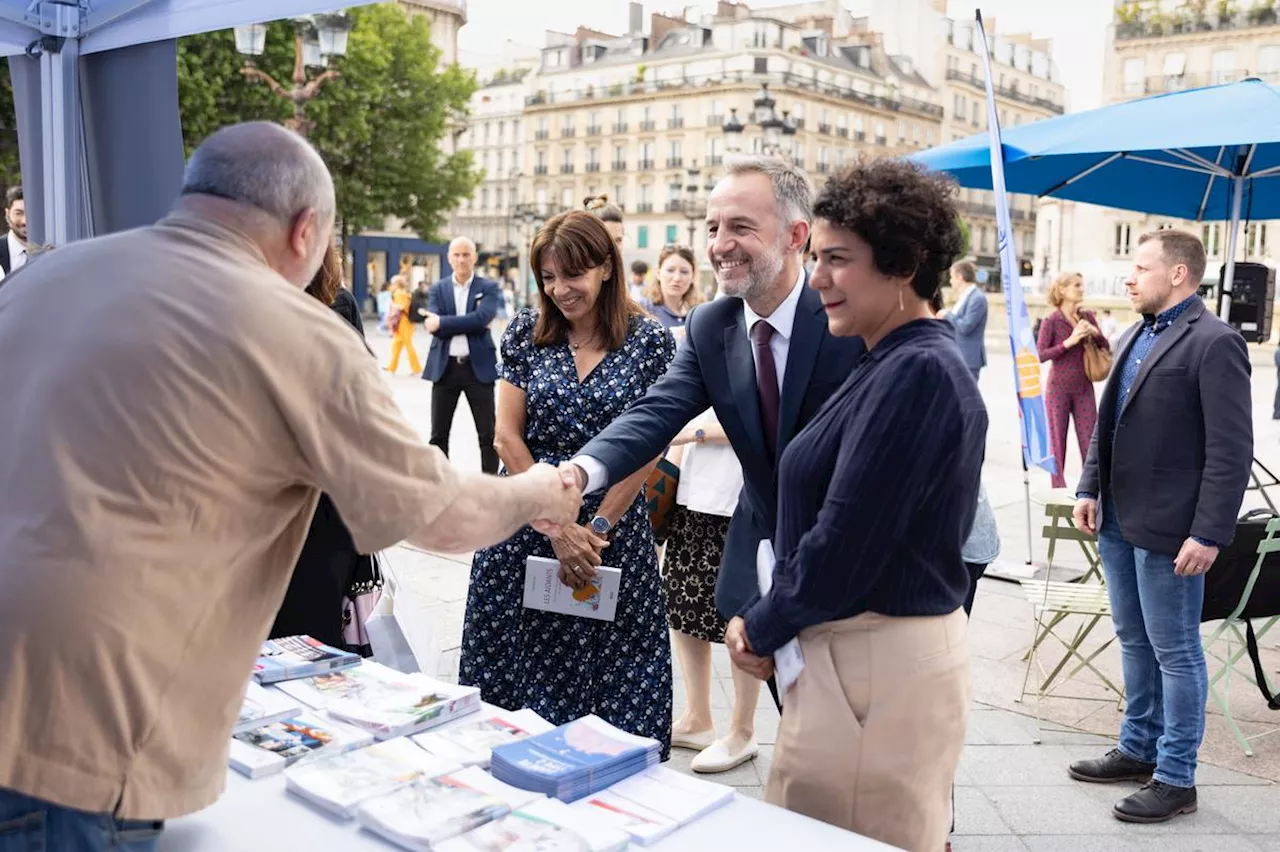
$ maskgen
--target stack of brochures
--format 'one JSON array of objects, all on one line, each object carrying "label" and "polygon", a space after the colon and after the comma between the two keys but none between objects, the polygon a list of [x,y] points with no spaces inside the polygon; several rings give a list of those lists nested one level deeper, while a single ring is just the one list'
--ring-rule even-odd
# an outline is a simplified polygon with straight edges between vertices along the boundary
[{"label": "stack of brochures", "polygon": [[248,682],[238,719],[233,728],[233,734],[267,725],[296,715],[302,712],[302,704],[274,687],[264,687],[252,680]]},{"label": "stack of brochures", "polygon": [[605,790],[590,795],[574,804],[573,809],[589,815],[591,819],[626,832],[640,845],[649,845],[731,801],[734,795],[732,787],[696,779],[659,765],[622,781]]},{"label": "stack of brochures", "polygon": [[406,849],[430,852],[440,843],[507,815],[512,808],[500,799],[469,786],[451,782],[447,776],[428,779],[420,778],[390,794],[365,800],[357,809],[357,819],[363,827]]},{"label": "stack of brochures", "polygon": [[480,720],[452,726],[446,729],[414,735],[413,741],[426,750],[442,758],[456,761],[464,765],[488,767],[494,747],[550,731],[555,727],[529,708],[517,711],[500,710]]},{"label": "stack of brochures", "polygon": [[233,769],[251,778],[257,778],[280,772],[287,767],[304,759],[337,754],[368,745],[374,741],[372,735],[354,727],[310,713],[304,713],[235,734],[230,745],[229,762]]},{"label": "stack of brochures", "polygon": [[369,731],[379,739],[389,739],[416,733],[480,710],[481,703],[479,689],[448,684],[420,673],[405,674],[373,662],[368,662],[358,667],[282,683],[279,688],[310,708],[327,710],[330,715]]},{"label": "stack of brochures", "polygon": [[533,790],[570,803],[658,764],[661,747],[658,741],[626,733],[592,714],[548,732],[494,748],[492,752],[491,771],[495,778],[520,788]]},{"label": "stack of brochures", "polygon": [[585,814],[555,799],[541,799],[506,816],[436,846],[437,852],[492,852],[496,850],[536,850],[540,852],[621,852],[630,844],[629,834],[595,821],[589,814]]},{"label": "stack of brochures", "polygon": [[294,679],[310,677],[327,672],[357,666],[361,661],[361,656],[325,644],[307,636],[294,636],[269,640],[262,645],[253,676],[261,685]]},{"label": "stack of brochures", "polygon": [[460,766],[429,754],[405,738],[383,742],[328,758],[304,762],[285,771],[286,789],[311,803],[339,817],[352,818],[358,805],[368,799],[389,794],[419,778],[432,778],[460,770]]}]

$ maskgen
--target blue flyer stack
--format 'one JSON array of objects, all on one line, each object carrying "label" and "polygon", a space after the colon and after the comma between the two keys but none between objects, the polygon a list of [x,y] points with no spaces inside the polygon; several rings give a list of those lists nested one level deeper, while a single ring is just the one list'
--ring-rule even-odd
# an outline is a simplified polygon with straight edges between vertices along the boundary
[{"label": "blue flyer stack", "polygon": [[628,734],[592,714],[544,733],[492,749],[491,773],[497,779],[513,786],[572,802],[597,792],[658,764],[661,745],[655,740]]}]

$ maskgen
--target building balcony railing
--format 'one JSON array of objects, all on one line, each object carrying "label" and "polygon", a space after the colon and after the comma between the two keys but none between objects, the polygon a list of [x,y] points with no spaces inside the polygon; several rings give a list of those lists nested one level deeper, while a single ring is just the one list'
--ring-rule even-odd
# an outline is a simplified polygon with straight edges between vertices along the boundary
[{"label": "building balcony railing", "polygon": [[[1169,12],[1141,9],[1127,20],[1123,19],[1126,13],[1120,13],[1115,23],[1115,37],[1117,41],[1165,37],[1213,31],[1226,31],[1251,28],[1276,26],[1280,22],[1275,4],[1262,1],[1242,10],[1234,4],[1213,4],[1213,8],[1203,9],[1197,13],[1185,5]],[[1219,9],[1227,13],[1221,14]]]},{"label": "building balcony railing", "polygon": [[875,144],[878,145],[883,146],[887,145],[887,137],[882,135],[875,136]]},{"label": "building balcony railing", "polygon": [[865,131],[859,130],[854,132],[854,137],[855,141],[862,142],[866,141],[866,135]]},{"label": "building balcony railing", "polygon": [[801,169],[805,168],[805,161],[803,157],[796,157],[792,159],[797,167]]},{"label": "building balcony railing", "polygon": [[990,218],[994,218],[996,214],[996,209],[994,205],[990,204],[975,202],[960,202],[958,205],[961,211],[970,215]]},{"label": "building balcony railing", "polygon": [[561,130],[561,138],[573,138],[576,134],[576,128],[571,126],[563,126]]},{"label": "building balcony railing", "polygon": [[655,130],[656,124],[655,120],[640,121],[639,128],[639,132],[651,132]]},{"label": "building balcony railing", "polygon": [[847,127],[840,127],[836,129],[836,136],[843,138],[848,138],[849,132]]},{"label": "building balcony railing", "polygon": [[1280,72],[1253,73],[1233,70],[1194,74],[1168,75],[1156,75],[1137,81],[1125,81],[1122,86],[1122,91],[1126,96],[1139,97],[1149,94],[1159,94],[1234,82],[1249,77],[1257,77],[1268,83],[1275,84],[1280,82]]},{"label": "building balcony railing", "polygon": [[676,213],[681,212],[683,208],[681,200],[669,200],[665,206],[665,212],[672,213]]},{"label": "building balcony railing", "polygon": [[684,121],[683,117],[675,117],[668,119],[667,125],[668,129],[680,129],[684,127]]},{"label": "building balcony railing", "polygon": [[706,165],[711,166],[718,166],[723,164],[723,156],[718,154],[714,155],[709,155],[706,159]]},{"label": "building balcony railing", "polygon": [[628,124],[625,122],[618,122],[613,124],[613,131],[615,134],[626,133],[628,130]]},{"label": "building balcony railing", "polygon": [[535,140],[541,141],[549,139],[549,131],[544,129],[535,131]]},{"label": "building balcony railing", "polygon": [[[761,83],[815,92],[836,99],[886,111],[914,113],[939,118],[943,117],[943,108],[939,105],[891,94],[882,86],[879,93],[860,90],[817,81],[810,76],[792,73],[757,73],[750,70],[655,81],[632,81],[563,92],[539,91],[525,98],[526,107],[542,107],[582,101],[598,101],[666,93],[682,89],[704,89],[717,86],[744,85],[756,87]],[[655,122],[649,121],[641,124],[642,133],[654,130]],[[806,120],[802,117],[792,117],[798,129],[804,129]],[[626,132],[625,124],[614,124],[614,133]]]},{"label": "building balcony railing", "polygon": [[832,129],[830,124],[819,123],[818,128],[817,127],[819,134],[830,135]]},{"label": "building balcony railing", "polygon": [[[1059,115],[1064,113],[1064,106],[1050,99],[1033,95],[1014,86],[1002,86],[997,84],[993,88],[997,96],[1012,100]],[[948,80],[954,80],[964,82],[985,92],[985,79],[979,76],[963,72],[954,68],[949,68],[946,75]]]},{"label": "building balcony railing", "polygon": [[535,175],[548,175],[548,167],[545,165],[535,165],[534,170]]},{"label": "building balcony railing", "polygon": [[574,173],[575,168],[573,164],[569,163],[561,164],[560,171],[561,174],[570,174]]},{"label": "building balcony railing", "polygon": [[585,168],[588,173],[595,173],[600,171],[600,162],[588,162]]},{"label": "building balcony railing", "polygon": [[648,171],[654,169],[654,161],[650,159],[638,161],[638,169],[641,171]]},{"label": "building balcony railing", "polygon": [[652,202],[639,202],[636,206],[636,213],[653,213],[653,206]]},{"label": "building balcony railing", "polygon": [[612,170],[619,172],[626,171],[626,165],[625,161],[616,160],[612,162]]},{"label": "building balcony railing", "polygon": [[586,128],[586,135],[590,137],[594,136],[598,136],[602,134],[602,129],[600,125],[591,125]]},{"label": "building balcony railing", "polygon": [[725,121],[725,116],[721,114],[709,114],[706,118],[706,125],[710,127],[719,127],[723,125]]},{"label": "building balcony railing", "polygon": [[683,167],[683,157],[669,157],[667,160],[667,168],[679,168]]},{"label": "building balcony railing", "polygon": [[817,165],[817,170],[819,174],[826,174],[830,171],[830,167],[829,163],[825,162],[819,162]]}]

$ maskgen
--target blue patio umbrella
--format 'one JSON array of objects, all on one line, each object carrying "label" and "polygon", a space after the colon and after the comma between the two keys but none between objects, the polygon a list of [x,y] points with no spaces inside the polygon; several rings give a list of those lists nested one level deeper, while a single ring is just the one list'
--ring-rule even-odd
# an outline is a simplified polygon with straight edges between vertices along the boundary
[{"label": "blue patio umbrella", "polygon": [[[1253,78],[1235,83],[1163,94],[1002,130],[1007,191],[1057,198],[1200,221],[1223,220],[1230,222],[1222,311],[1227,316],[1241,213],[1256,219],[1280,219],[1280,89]],[[912,158],[932,169],[952,174],[963,187],[992,189],[989,136],[985,133],[917,154]]]}]

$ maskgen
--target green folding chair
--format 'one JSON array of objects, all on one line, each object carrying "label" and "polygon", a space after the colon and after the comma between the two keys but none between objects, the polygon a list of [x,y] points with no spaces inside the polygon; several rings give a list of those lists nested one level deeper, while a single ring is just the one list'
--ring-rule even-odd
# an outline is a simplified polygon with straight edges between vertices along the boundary
[{"label": "green folding chair", "polygon": [[[1221,620],[1217,627],[1203,643],[1206,657],[1216,660],[1221,665],[1209,678],[1209,696],[1220,709],[1229,728],[1247,756],[1254,756],[1251,741],[1280,731],[1280,727],[1250,736],[1245,735],[1231,713],[1230,692],[1233,675],[1241,676],[1256,688],[1258,684],[1252,672],[1237,671],[1236,666],[1248,653],[1248,643],[1245,631],[1249,626],[1249,620],[1242,617],[1261,573],[1266,556],[1280,551],[1280,518],[1274,518],[1267,524],[1264,538],[1259,543],[1256,561],[1236,607],[1229,616]],[[1278,614],[1267,619],[1260,628],[1253,627],[1255,641],[1260,640],[1280,619]],[[1276,691],[1264,672],[1260,673],[1273,696]],[[1217,647],[1220,642],[1227,646],[1225,654],[1219,652]]]}]

